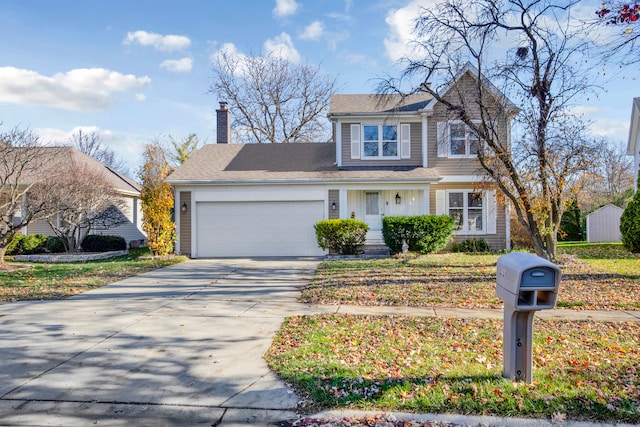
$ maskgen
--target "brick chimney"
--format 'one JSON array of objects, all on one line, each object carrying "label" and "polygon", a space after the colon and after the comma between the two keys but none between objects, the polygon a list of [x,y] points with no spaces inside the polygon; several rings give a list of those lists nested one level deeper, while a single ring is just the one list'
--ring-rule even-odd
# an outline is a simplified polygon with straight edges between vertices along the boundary
[{"label": "brick chimney", "polygon": [[219,109],[216,110],[217,116],[217,144],[230,144],[230,112],[227,106],[227,102],[221,101],[219,104]]}]

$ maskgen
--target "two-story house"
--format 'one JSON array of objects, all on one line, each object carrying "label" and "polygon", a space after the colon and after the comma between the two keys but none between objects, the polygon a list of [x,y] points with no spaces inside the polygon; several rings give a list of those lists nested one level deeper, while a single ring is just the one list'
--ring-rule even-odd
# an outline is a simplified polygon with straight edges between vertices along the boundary
[{"label": "two-story house", "polygon": [[[507,249],[509,242],[509,210],[483,175],[477,159],[478,139],[462,122],[447,119],[446,108],[424,93],[402,98],[394,95],[332,95],[328,115],[333,127],[333,143],[273,144],[229,144],[229,111],[223,103],[218,111],[218,144],[206,145],[166,179],[176,188],[176,223],[178,235],[177,251],[195,257],[278,256],[315,256],[324,254],[317,244],[313,225],[319,220],[335,218],[357,218],[369,224],[367,243],[382,243],[382,220],[384,216],[440,214],[453,216],[458,224],[455,240],[483,239],[495,249]],[[465,67],[451,83],[449,91],[478,80],[472,67]],[[504,139],[508,141],[509,118],[504,118]]]}]

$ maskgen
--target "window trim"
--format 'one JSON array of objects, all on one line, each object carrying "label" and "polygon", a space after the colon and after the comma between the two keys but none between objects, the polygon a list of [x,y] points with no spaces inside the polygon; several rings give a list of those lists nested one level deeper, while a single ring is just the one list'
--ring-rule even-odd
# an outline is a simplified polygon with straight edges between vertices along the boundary
[{"label": "window trim", "polygon": [[[487,192],[482,190],[457,189],[453,190],[445,190],[445,213],[447,216],[451,216],[449,202],[450,199],[449,194],[463,194],[463,205],[462,209],[463,213],[463,228],[459,230],[454,230],[454,235],[484,235],[488,234],[488,203]],[[469,211],[468,200],[468,195],[473,193],[480,193],[482,196],[482,230],[469,230],[468,215]]]},{"label": "window trim", "polygon": [[[470,127],[460,120],[446,120],[448,121],[437,122],[437,149],[438,157],[454,159],[472,159],[477,158],[477,154],[470,154],[471,140],[469,137],[470,133]],[[451,125],[462,124],[465,128],[465,154],[452,154],[451,150],[452,146],[451,141],[452,141],[451,134]],[[481,147],[482,141],[478,136],[476,139],[478,143],[478,150]],[[481,122],[473,120],[474,123],[479,123]]]},{"label": "window trim", "polygon": [[[387,122],[364,122],[360,124],[360,133],[361,137],[360,146],[361,160],[397,160],[401,159],[401,124],[395,122],[391,123]],[[367,156],[365,149],[365,142],[373,142],[371,141],[365,141],[365,136],[364,127],[367,126],[378,126],[378,156]],[[394,126],[396,129],[396,156],[383,156],[384,140],[382,139],[384,126]]]},{"label": "window trim", "polygon": [[[470,127],[460,120],[452,120],[447,123],[448,144],[447,157],[452,158],[477,158],[477,154],[470,154],[471,140],[469,137],[472,133]],[[451,150],[452,146],[451,126],[460,124],[464,125],[465,133],[464,143],[465,147],[465,154],[453,154]],[[476,136],[476,140],[479,146],[480,142],[480,138]]]}]

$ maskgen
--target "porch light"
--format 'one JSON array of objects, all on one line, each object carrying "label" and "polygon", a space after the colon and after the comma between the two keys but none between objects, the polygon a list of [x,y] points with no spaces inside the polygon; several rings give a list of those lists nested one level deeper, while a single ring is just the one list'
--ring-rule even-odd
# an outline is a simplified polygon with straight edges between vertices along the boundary
[{"label": "porch light", "polygon": [[334,200],[331,205],[331,209],[334,210],[336,210],[337,206],[336,207],[336,203]]},{"label": "porch light", "polygon": [[187,204],[185,203],[187,202],[184,202],[181,207],[181,211],[183,212],[187,212],[188,208]]},{"label": "porch light", "polygon": [[401,203],[401,197],[398,192],[395,197],[395,203],[396,205],[400,205]]}]

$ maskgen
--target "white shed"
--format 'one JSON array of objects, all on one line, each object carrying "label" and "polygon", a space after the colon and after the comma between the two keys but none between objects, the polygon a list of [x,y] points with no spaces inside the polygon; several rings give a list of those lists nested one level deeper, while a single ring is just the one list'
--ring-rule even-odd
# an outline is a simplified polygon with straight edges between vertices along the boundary
[{"label": "white shed", "polygon": [[595,211],[587,215],[586,219],[587,237],[587,242],[621,242],[620,223],[620,219],[623,212],[623,208],[610,204],[606,204]]}]

